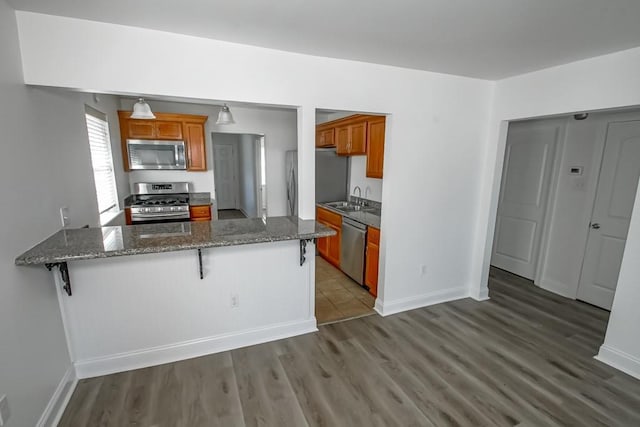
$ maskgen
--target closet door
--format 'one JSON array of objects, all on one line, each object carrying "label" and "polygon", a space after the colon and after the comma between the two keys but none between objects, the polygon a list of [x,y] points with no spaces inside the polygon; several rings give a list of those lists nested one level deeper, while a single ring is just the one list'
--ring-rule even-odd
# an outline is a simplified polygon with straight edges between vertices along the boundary
[{"label": "closet door", "polygon": [[595,201],[577,298],[610,311],[612,305],[618,278],[640,174],[640,121],[609,123],[609,125]]},{"label": "closet door", "polygon": [[558,123],[537,123],[514,123],[509,127],[499,204],[491,265],[503,269],[534,281],[538,257],[556,148],[563,126]]}]

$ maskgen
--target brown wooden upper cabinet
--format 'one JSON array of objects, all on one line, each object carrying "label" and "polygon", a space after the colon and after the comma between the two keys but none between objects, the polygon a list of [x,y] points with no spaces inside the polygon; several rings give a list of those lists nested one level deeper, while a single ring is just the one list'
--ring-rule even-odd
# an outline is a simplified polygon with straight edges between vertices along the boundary
[{"label": "brown wooden upper cabinet", "polygon": [[324,129],[320,128],[316,130],[316,147],[335,147],[335,129],[332,127]]},{"label": "brown wooden upper cabinet", "polygon": [[359,114],[316,125],[316,147],[336,147],[337,155],[367,155],[367,163],[366,176],[372,178],[383,178],[385,130],[386,116],[376,116]]},{"label": "brown wooden upper cabinet", "polygon": [[156,119],[150,120],[130,119],[131,111],[118,111],[121,134],[121,142],[124,170],[129,171],[126,139],[173,140],[184,140],[186,145],[187,171],[206,171],[205,126],[208,116],[166,113],[155,113]]},{"label": "brown wooden upper cabinet", "polygon": [[182,123],[178,121],[148,120],[128,119],[127,124],[128,137],[131,139],[151,139],[174,140],[180,140],[183,138],[182,129]]},{"label": "brown wooden upper cabinet", "polygon": [[385,137],[385,117],[370,118],[367,123],[367,145],[366,152],[367,156],[366,169],[366,176],[372,178],[383,178],[384,149]]},{"label": "brown wooden upper cabinet", "polygon": [[207,171],[206,157],[205,142],[204,123],[193,123],[189,122],[183,124],[185,131],[185,138],[187,146],[187,166],[190,171]]},{"label": "brown wooden upper cabinet", "polygon": [[338,126],[335,128],[336,140],[336,153],[339,155],[362,155],[366,154],[367,121],[358,121]]}]

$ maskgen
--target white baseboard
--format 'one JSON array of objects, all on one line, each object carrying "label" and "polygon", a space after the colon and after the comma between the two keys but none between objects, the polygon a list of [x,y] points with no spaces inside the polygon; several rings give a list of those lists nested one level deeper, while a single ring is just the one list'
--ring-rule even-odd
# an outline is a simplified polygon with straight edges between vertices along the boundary
[{"label": "white baseboard", "polygon": [[593,358],[615,368],[640,380],[640,360],[636,357],[616,349],[603,344],[600,348],[598,355]]},{"label": "white baseboard", "polygon": [[407,298],[383,302],[380,298],[376,299],[374,308],[376,312],[382,316],[386,316],[410,310],[459,299],[469,297],[469,291],[467,287],[459,287],[457,288],[442,290]]},{"label": "white baseboard", "polygon": [[57,426],[72,395],[75,390],[78,380],[73,366],[70,366],[59,383],[55,391],[36,425],[38,427],[42,427]]},{"label": "white baseboard", "polygon": [[262,327],[231,334],[226,334],[151,348],[144,349],[92,359],[75,361],[76,376],[81,379],[94,377],[178,361],[276,340],[317,331],[317,326],[315,318],[302,321],[285,323]]},{"label": "white baseboard", "polygon": [[488,287],[484,287],[478,291],[477,295],[476,296],[473,292],[468,296],[473,299],[477,301],[486,301],[490,299],[489,295],[489,291]]}]

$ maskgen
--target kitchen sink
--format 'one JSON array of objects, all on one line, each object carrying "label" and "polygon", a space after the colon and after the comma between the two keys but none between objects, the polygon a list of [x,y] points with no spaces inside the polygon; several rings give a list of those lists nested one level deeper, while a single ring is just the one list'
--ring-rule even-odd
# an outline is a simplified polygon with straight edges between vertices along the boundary
[{"label": "kitchen sink", "polygon": [[329,207],[336,208],[346,208],[355,206],[356,205],[352,203],[347,201],[338,201],[336,202],[330,202],[325,204]]},{"label": "kitchen sink", "polygon": [[330,207],[345,213],[362,211],[363,212],[375,212],[377,208],[364,206],[350,202],[344,201],[334,202],[326,203],[326,206]]}]

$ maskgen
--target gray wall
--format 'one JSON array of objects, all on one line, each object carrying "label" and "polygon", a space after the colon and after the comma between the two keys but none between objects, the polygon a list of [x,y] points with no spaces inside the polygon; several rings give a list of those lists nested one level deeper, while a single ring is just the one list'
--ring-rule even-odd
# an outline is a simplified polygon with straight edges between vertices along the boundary
[{"label": "gray wall", "polygon": [[72,224],[97,223],[97,211],[85,126],[83,134],[74,123],[84,123],[84,107],[79,95],[26,87],[23,83],[15,15],[4,0],[0,1],[0,85],[0,126],[4,153],[0,158],[0,179],[3,183],[2,197],[4,209],[0,210],[0,285],[0,395],[7,394],[11,415],[8,426],[30,426],[35,425],[71,363],[68,352],[52,276],[42,267],[17,267],[13,265],[14,257],[59,229],[59,206],[70,206]]}]

